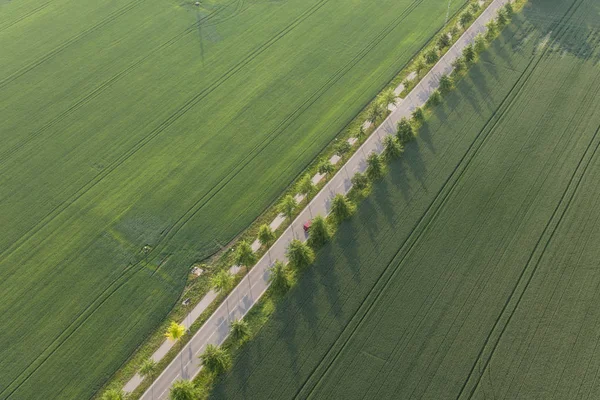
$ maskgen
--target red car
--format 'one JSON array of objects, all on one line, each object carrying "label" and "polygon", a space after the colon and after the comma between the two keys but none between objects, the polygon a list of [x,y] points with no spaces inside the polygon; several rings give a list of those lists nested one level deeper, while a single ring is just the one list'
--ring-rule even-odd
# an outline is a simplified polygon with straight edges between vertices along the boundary
[{"label": "red car", "polygon": [[303,228],[305,232],[308,232],[312,224],[312,222],[313,221],[309,220],[308,221],[304,223]]}]

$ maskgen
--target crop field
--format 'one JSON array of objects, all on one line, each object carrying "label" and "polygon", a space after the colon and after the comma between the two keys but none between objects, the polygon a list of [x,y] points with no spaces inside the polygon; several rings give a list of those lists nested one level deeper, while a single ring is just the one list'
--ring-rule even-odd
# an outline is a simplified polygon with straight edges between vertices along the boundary
[{"label": "crop field", "polygon": [[600,151],[600,23],[600,4],[593,0],[531,0],[441,105],[382,181],[374,185],[372,194],[361,203],[355,216],[340,226],[333,242],[321,250],[314,265],[301,278],[256,337],[245,348],[213,392],[212,398],[240,398],[549,399],[594,399],[600,397],[600,309],[600,247]]},{"label": "crop field", "polygon": [[[443,26],[449,5],[446,0],[211,0],[178,2],[171,0],[124,1],[26,0],[0,2],[0,223],[0,398],[90,398],[170,310],[182,290],[190,264],[213,254],[251,223],[411,58]],[[466,3],[453,0],[449,11],[452,16]]]}]

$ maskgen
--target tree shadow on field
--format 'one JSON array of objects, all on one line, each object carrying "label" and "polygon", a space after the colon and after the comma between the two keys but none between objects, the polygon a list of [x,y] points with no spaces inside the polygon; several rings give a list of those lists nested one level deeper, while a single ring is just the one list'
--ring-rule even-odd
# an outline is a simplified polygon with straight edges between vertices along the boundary
[{"label": "tree shadow on field", "polygon": [[533,26],[540,33],[541,41],[545,41],[552,51],[561,54],[567,54],[580,59],[591,59],[595,63],[600,62],[600,2],[594,1],[558,0],[530,0],[523,10],[522,15],[523,20]]},{"label": "tree shadow on field", "polygon": [[[351,221],[348,224],[343,224],[338,227],[338,232],[337,234],[339,238],[336,242],[341,243],[339,247],[344,249],[342,255],[345,261],[344,265],[350,269],[352,274],[353,279],[355,282],[359,282],[361,278],[360,273],[360,265],[357,245],[347,245],[350,243],[357,243],[360,238],[356,235],[357,229],[355,225],[359,224],[357,216],[353,216]],[[365,214],[362,211],[359,215]],[[358,206],[362,207],[363,203]],[[345,225],[345,227],[341,226]]]},{"label": "tree shadow on field", "polygon": [[467,101],[470,105],[473,110],[480,116],[482,116],[483,111],[479,101],[478,91],[476,90],[477,84],[473,79],[471,75],[469,74],[459,82],[457,93],[460,93],[462,99]]},{"label": "tree shadow on field", "polygon": [[436,150],[431,133],[431,129],[430,128],[429,123],[426,119],[422,124],[420,128],[419,127],[418,137],[425,145],[432,154],[436,154]]}]

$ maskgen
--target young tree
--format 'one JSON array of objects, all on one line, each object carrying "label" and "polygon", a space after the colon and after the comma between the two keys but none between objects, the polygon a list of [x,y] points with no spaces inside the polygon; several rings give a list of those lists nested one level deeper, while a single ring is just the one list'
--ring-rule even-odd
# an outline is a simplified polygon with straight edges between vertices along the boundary
[{"label": "young tree", "polygon": [[510,1],[506,3],[503,8],[504,8],[505,14],[507,18],[511,18],[514,14],[514,9],[512,4]]},{"label": "young tree", "polygon": [[337,194],[332,201],[332,205],[331,212],[334,217],[339,222],[350,217],[353,213],[355,208],[353,204],[347,199],[347,197],[341,194]]},{"label": "young tree", "polygon": [[466,69],[466,65],[464,60],[463,57],[458,57],[452,64],[453,68],[455,72],[460,72]]},{"label": "young tree", "polygon": [[465,27],[472,21],[474,17],[472,12],[469,10],[467,10],[461,14],[459,19],[461,26]]},{"label": "young tree", "polygon": [[233,276],[226,270],[221,270],[214,275],[211,280],[211,286],[218,292],[225,292],[229,290],[233,284]]},{"label": "young tree", "polygon": [[478,1],[476,1],[472,3],[471,2],[470,7],[471,11],[473,14],[477,13],[480,9],[480,5]]},{"label": "young tree", "polygon": [[230,335],[234,341],[239,342],[246,340],[249,336],[249,327],[248,323],[244,320],[237,319],[232,321],[230,329]]},{"label": "young tree", "polygon": [[382,107],[386,108],[391,104],[395,104],[398,97],[392,88],[389,88],[382,92],[379,96],[379,102],[384,105]]},{"label": "young tree", "polygon": [[194,385],[192,381],[180,379],[180,380],[175,381],[171,387],[169,395],[169,400],[196,400],[199,395],[199,391]]},{"label": "young tree", "polygon": [[374,125],[376,125],[377,121],[383,116],[385,111],[384,110],[383,106],[380,101],[375,101],[369,108],[367,111],[367,120],[373,124]]},{"label": "young tree", "polygon": [[309,174],[305,174],[301,179],[299,182],[298,187],[299,192],[303,195],[304,195],[308,200],[315,189],[315,185],[313,184],[311,176]]},{"label": "young tree", "polygon": [[276,237],[275,234],[271,228],[268,224],[264,224],[260,226],[258,236],[259,241],[263,246],[267,247],[271,245],[275,240]]},{"label": "young tree", "polygon": [[425,60],[427,63],[428,64],[432,65],[436,63],[439,58],[439,57],[437,49],[430,49],[425,55]]},{"label": "young tree", "polygon": [[186,328],[182,325],[174,321],[172,321],[166,331],[165,335],[169,340],[176,341],[182,337],[185,333],[186,332]]},{"label": "young tree", "polygon": [[398,122],[397,127],[397,136],[399,140],[403,143],[405,143],[413,139],[414,137],[414,133],[412,125],[410,123],[407,118],[403,118]]},{"label": "young tree", "polygon": [[398,139],[398,138],[392,135],[389,135],[384,138],[384,149],[383,153],[384,157],[388,160],[399,157],[404,150],[403,146]]},{"label": "young tree", "polygon": [[442,50],[447,47],[451,44],[451,39],[448,33],[443,33],[443,34],[439,36],[437,41],[437,45],[440,50]]},{"label": "young tree", "polygon": [[478,34],[475,38],[474,45],[474,49],[477,54],[479,54],[485,51],[486,47],[487,47],[485,38],[482,34]]},{"label": "young tree", "polygon": [[315,255],[313,251],[307,244],[300,241],[301,240],[294,239],[289,243],[288,248],[286,254],[290,264],[297,268],[302,268],[306,267],[314,262]]},{"label": "young tree", "polygon": [[463,50],[463,57],[466,63],[469,64],[473,63],[473,62],[475,58],[475,52],[474,48],[472,44],[468,44]]},{"label": "young tree", "polygon": [[358,138],[360,139],[364,137],[366,133],[365,130],[364,125],[361,125],[358,130],[357,135]]},{"label": "young tree", "polygon": [[508,18],[506,14],[506,9],[503,8],[499,10],[497,18],[497,24],[499,28],[501,28],[505,26],[508,22]]},{"label": "young tree", "polygon": [[224,372],[230,367],[231,363],[231,359],[229,353],[224,349],[211,344],[208,344],[205,349],[205,350],[200,356],[203,366],[210,374],[218,375]]},{"label": "young tree", "polygon": [[496,36],[498,32],[498,26],[495,20],[490,20],[486,26],[487,28],[485,36],[485,39],[489,42],[493,41]]},{"label": "young tree", "polygon": [[415,72],[418,74],[416,75],[420,75],[421,72],[427,68],[427,64],[423,58],[419,58],[416,64],[415,65]]},{"label": "young tree", "polygon": [[269,281],[273,290],[281,293],[287,290],[291,287],[291,282],[288,267],[281,262],[278,259],[270,269]]},{"label": "young tree", "polygon": [[328,176],[333,172],[334,168],[334,167],[329,160],[324,160],[319,164],[318,168],[318,172],[327,176]]},{"label": "young tree", "polygon": [[451,77],[447,75],[443,75],[440,79],[440,84],[439,89],[442,95],[446,95],[447,94],[452,90],[453,86],[453,81]]},{"label": "young tree", "polygon": [[352,146],[350,144],[347,140],[342,140],[338,143],[337,143],[335,147],[337,154],[341,156],[351,150]]},{"label": "young tree", "polygon": [[291,220],[294,214],[294,212],[297,206],[297,203],[295,199],[292,195],[286,195],[282,201],[279,205],[278,209],[280,213],[290,220]]},{"label": "young tree", "polygon": [[451,37],[458,37],[456,36],[460,33],[460,29],[459,26],[455,25],[453,26],[452,27],[450,33]]},{"label": "young tree", "polygon": [[157,365],[155,361],[151,358],[146,358],[142,363],[139,370],[140,375],[145,378],[150,378],[152,381],[157,370]]},{"label": "young tree", "polygon": [[357,172],[352,178],[351,180],[353,187],[357,190],[361,191],[367,188],[369,183],[368,177],[366,175]]},{"label": "young tree", "polygon": [[324,217],[320,216],[316,216],[312,221],[309,232],[308,244],[314,249],[318,248],[324,245],[331,237],[331,230],[328,223]]},{"label": "young tree", "polygon": [[244,266],[247,268],[254,264],[256,261],[256,255],[252,249],[251,245],[243,239],[238,245],[235,256],[235,262],[239,265]]},{"label": "young tree", "polygon": [[426,105],[430,108],[434,107],[440,104],[441,102],[441,94],[439,90],[434,90],[436,91],[433,91],[426,103]]},{"label": "young tree", "polygon": [[379,179],[383,176],[384,172],[384,166],[381,159],[376,153],[371,153],[367,159],[367,168],[366,173],[370,180],[373,181]]},{"label": "young tree", "polygon": [[126,400],[127,398],[126,394],[121,390],[114,389],[110,389],[103,393],[101,400]]},{"label": "young tree", "polygon": [[425,118],[424,113],[421,107],[417,107],[412,113],[412,116],[413,120],[420,123],[424,121]]}]

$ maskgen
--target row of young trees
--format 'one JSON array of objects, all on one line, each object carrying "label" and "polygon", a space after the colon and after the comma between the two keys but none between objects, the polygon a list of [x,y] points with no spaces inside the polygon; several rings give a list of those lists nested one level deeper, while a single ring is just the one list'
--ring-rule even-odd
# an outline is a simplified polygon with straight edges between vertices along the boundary
[{"label": "row of young trees", "polygon": [[[286,254],[289,261],[287,265],[280,261],[276,261],[270,271],[270,287],[274,292],[283,293],[291,287],[293,272],[301,270],[312,264],[315,257],[314,251],[322,246],[331,239],[333,230],[329,220],[318,215],[312,222],[306,244],[297,239],[290,242]],[[395,136],[389,135],[384,138],[384,149],[381,155],[372,152],[367,158],[367,169],[364,174],[358,173],[351,179],[354,190],[364,191],[371,182],[380,179],[385,173],[385,162],[400,156],[404,150],[404,145],[415,137],[415,128],[425,120],[424,109],[418,108],[412,112],[412,122],[404,117],[397,125],[397,132]],[[473,43],[464,48],[462,56],[453,63],[454,73],[460,73],[474,63],[477,57],[497,35],[500,29],[506,25],[515,12],[510,2],[499,10],[497,17],[488,23],[485,34],[477,36]],[[220,375],[231,366],[231,357],[226,348],[208,345],[200,357],[204,367],[210,375]],[[332,222],[339,223],[352,215],[356,206],[344,195],[338,193],[332,201],[331,218]],[[392,89],[382,93],[369,109],[368,120],[375,124],[385,113],[386,108],[398,100]],[[200,394],[194,384],[190,381],[181,380],[174,383],[169,396],[174,400],[190,400],[198,398]],[[238,265],[248,268],[256,262],[256,255],[247,241],[241,241],[236,248],[235,261]],[[453,76],[445,75],[440,78],[439,89],[432,93],[426,104],[430,108],[440,103],[442,98],[454,88]],[[439,57],[438,52],[451,44],[451,35],[443,34],[438,39],[435,54],[429,51],[417,65],[417,74],[429,64],[436,63]],[[250,337],[250,328],[245,320],[232,321],[230,336],[233,341],[241,344]],[[212,285],[218,292],[227,292],[233,284],[235,278],[227,271],[223,270],[215,274],[212,279]],[[278,211],[291,220],[296,211],[298,204],[293,196],[287,195],[278,206]],[[262,246],[270,246],[277,237],[269,225],[264,224],[259,229],[258,239]],[[168,339],[176,341],[185,335],[186,330],[183,325],[171,322],[165,334]],[[305,175],[299,182],[298,191],[308,199],[316,189],[309,175]],[[141,363],[139,371],[142,376],[154,379],[157,369],[156,362],[150,358]],[[473,3],[458,19],[463,27],[474,19],[474,15],[479,9],[479,4]],[[105,392],[101,400],[124,400],[127,396],[121,391],[112,389]],[[323,161],[318,168],[319,173],[329,176],[335,169],[329,161]],[[342,154],[351,149],[340,146],[338,152]]]}]

